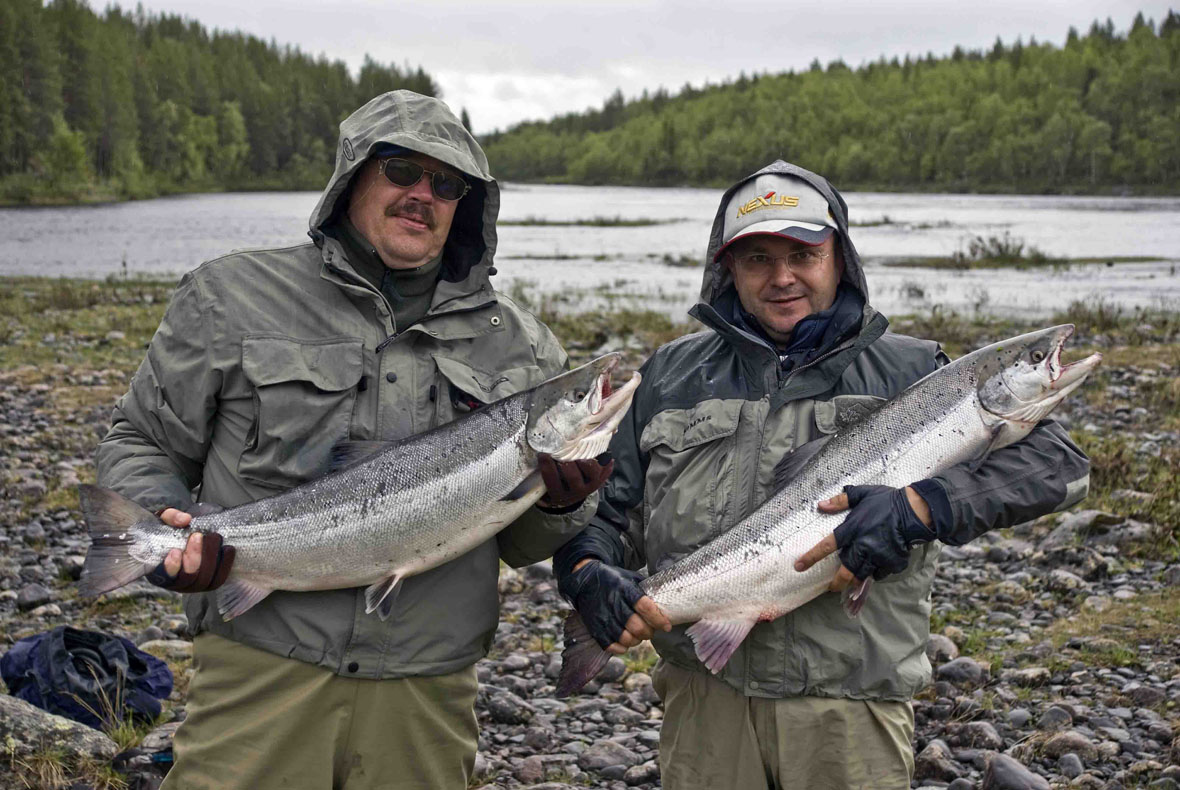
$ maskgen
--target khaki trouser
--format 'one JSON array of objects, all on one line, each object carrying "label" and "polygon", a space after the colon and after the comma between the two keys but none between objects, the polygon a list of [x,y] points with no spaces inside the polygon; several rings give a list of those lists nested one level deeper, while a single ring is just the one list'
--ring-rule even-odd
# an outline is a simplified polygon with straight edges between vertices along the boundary
[{"label": "khaki trouser", "polygon": [[168,790],[266,790],[270,788],[329,790],[367,790],[371,788],[466,788],[473,769],[479,731],[473,706],[478,685],[474,666],[448,675],[386,680],[350,679],[296,659],[288,659],[206,633],[194,640],[195,675],[190,685],[186,717],[174,739],[175,764],[162,786]]},{"label": "khaki trouser", "polygon": [[807,697],[776,699],[747,697],[707,673],[682,669],[661,661],[654,672],[654,688],[664,701],[664,718],[661,730],[659,759],[664,790],[708,789],[713,790],[768,788],[793,790],[909,790],[914,765],[911,741],[915,721],[910,703]]}]

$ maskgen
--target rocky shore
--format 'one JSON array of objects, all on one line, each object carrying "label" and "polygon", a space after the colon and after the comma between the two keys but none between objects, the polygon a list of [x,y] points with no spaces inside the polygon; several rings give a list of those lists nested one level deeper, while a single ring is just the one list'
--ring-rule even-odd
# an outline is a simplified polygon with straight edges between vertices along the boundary
[{"label": "rocky shore", "polygon": [[[945,547],[933,592],[932,634],[927,649],[936,679],[915,701],[916,787],[983,788],[1180,788],[1180,580],[1173,489],[1180,434],[1179,386],[1180,360],[1175,333],[1156,337],[1138,350],[1115,335],[1089,334],[1079,344],[1109,351],[1108,362],[1083,397],[1065,405],[1057,414],[1095,461],[1092,497],[1077,509],[984,537],[965,547]],[[178,595],[140,583],[88,602],[77,598],[75,584],[88,543],[72,488],[93,479],[93,446],[106,428],[111,403],[124,389],[147,337],[107,327],[96,331],[8,336],[7,343],[82,345],[57,363],[5,363],[0,374],[0,653],[20,638],[64,624],[124,635],[170,664],[177,683],[162,718],[153,726],[101,732],[62,720],[0,693],[0,787],[153,788],[159,783],[172,733],[183,716],[191,659],[191,640]],[[480,738],[475,786],[657,788],[660,703],[650,680],[656,657],[648,645],[611,664],[575,698],[554,697],[564,612],[547,562],[519,570],[501,569],[502,619],[491,654],[478,665]],[[615,337],[563,338],[577,355],[589,356],[605,343],[630,348],[635,365],[646,355],[649,339],[617,327]]]}]

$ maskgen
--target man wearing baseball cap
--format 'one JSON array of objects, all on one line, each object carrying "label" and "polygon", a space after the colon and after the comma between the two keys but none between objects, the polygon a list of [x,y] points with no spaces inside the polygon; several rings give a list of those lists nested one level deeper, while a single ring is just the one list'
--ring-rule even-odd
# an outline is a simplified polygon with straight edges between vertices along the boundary
[{"label": "man wearing baseball cap", "polygon": [[738,182],[724,193],[709,239],[701,301],[690,311],[707,329],[659,348],[642,368],[643,382],[610,448],[616,464],[590,525],[554,555],[559,586],[600,645],[618,654],[650,637],[661,656],[652,679],[665,704],[659,751],[664,788],[909,788],[913,769],[911,696],[931,680],[927,654],[931,583],[941,543],[962,544],[988,530],[1011,525],[1078,502],[1086,493],[1089,462],[1058,425],[1044,421],[1024,440],[992,453],[978,468],[959,467],[903,488],[859,486],[817,506],[832,513],[852,507],[840,528],[804,556],[799,571],[837,549],[843,564],[830,589],[840,591],[855,578],[878,580],[857,619],[844,615],[839,594],[824,594],[785,616],[753,626],[721,672],[714,675],[698,660],[684,625],[674,627],[637,585],[641,567],[655,573],[737,524],[774,493],[773,470],[784,455],[807,442],[830,435],[948,361],[937,343],[886,332],[887,319],[871,307],[863,268],[848,231],[847,204],[825,178],[780,160]]}]

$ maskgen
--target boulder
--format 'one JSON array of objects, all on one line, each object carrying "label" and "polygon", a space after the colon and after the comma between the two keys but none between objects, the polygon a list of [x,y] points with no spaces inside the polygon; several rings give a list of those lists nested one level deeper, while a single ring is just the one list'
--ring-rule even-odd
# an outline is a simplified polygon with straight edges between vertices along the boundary
[{"label": "boulder", "polygon": [[1045,778],[1035,774],[1014,758],[1007,755],[997,753],[990,758],[981,785],[981,790],[1050,790],[1050,784]]},{"label": "boulder", "polygon": [[34,754],[57,750],[61,755],[64,763],[73,764],[80,760],[109,761],[118,751],[117,744],[103,733],[67,718],[48,713],[20,699],[5,694],[0,696],[0,742],[6,751],[4,763],[8,763],[10,757],[18,760]]}]

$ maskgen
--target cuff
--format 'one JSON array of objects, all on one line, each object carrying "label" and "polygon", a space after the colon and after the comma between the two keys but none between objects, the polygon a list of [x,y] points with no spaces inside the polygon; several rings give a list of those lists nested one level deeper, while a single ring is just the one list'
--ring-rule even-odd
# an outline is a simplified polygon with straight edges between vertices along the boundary
[{"label": "cuff", "polygon": [[[554,553],[553,564],[555,577],[559,580],[573,572],[573,568],[579,561],[588,557],[594,557],[609,565],[618,566],[623,565],[624,549],[621,537],[611,526],[605,528],[592,524],[574,537]],[[614,532],[612,537],[606,530]]]},{"label": "cuff", "polygon": [[948,495],[942,484],[933,479],[925,479],[911,484],[910,487],[924,499],[930,509],[933,523],[930,528],[938,536],[949,534],[954,524],[954,513]]}]

